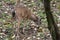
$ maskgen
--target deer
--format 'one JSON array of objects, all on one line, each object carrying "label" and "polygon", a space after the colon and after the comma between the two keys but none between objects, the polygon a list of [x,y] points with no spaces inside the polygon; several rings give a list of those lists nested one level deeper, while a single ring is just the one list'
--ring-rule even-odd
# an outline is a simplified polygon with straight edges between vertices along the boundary
[{"label": "deer", "polygon": [[[16,0],[16,3],[12,12],[12,18],[11,19],[13,24],[14,20],[18,21],[17,22],[17,27],[15,27],[16,29],[15,28],[16,31],[14,33],[16,37],[16,39],[17,40],[17,39],[20,40],[20,39],[17,38],[20,38],[21,35],[23,39],[23,36],[20,32],[20,28],[21,20],[28,20],[28,19],[33,21],[38,25],[40,25],[41,21],[40,23],[41,19],[37,16],[36,15],[35,13],[34,15],[30,9],[27,9],[29,8],[21,5],[20,4],[20,0]],[[9,4],[7,3],[7,5],[11,5]],[[13,25],[13,27],[14,27],[14,26]],[[20,37],[17,37],[18,36]]]},{"label": "deer", "polygon": [[42,23],[40,21],[41,19],[37,16],[31,12],[32,11],[27,8],[27,7],[20,5],[18,4],[20,4],[20,0],[16,0],[16,4],[14,8],[15,9],[12,13],[12,19],[16,19],[16,20],[18,24],[17,24],[19,28],[20,24],[20,22],[23,18],[23,20],[29,19],[33,21],[37,24],[38,24]]}]

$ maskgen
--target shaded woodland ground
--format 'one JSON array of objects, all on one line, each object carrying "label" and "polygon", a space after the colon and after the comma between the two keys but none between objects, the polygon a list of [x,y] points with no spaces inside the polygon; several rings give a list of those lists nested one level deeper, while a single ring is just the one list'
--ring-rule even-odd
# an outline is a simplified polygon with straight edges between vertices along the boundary
[{"label": "shaded woodland ground", "polygon": [[[20,38],[22,40],[24,39],[24,40],[52,40],[50,33],[47,27],[48,25],[47,25],[47,19],[46,19],[46,15],[44,11],[44,6],[43,6],[43,2],[39,0],[37,1],[36,0],[33,1],[33,0],[31,0],[29,1],[29,0],[22,0],[21,3],[24,6],[28,7],[29,9],[31,9],[34,14],[35,14],[41,18],[41,24],[39,26],[35,24],[34,22],[30,20],[25,20],[21,22],[21,28],[20,29],[21,30],[20,33],[21,33],[21,38]],[[14,0],[12,1],[12,0],[0,0],[0,38],[1,40],[15,40],[15,34],[14,34],[15,28],[13,26],[16,26],[15,24],[16,24],[16,21],[14,22],[14,25],[11,22],[10,20],[12,16],[11,16],[11,13],[14,10],[15,1]],[[51,1],[51,10],[52,10],[54,17],[58,26],[59,26],[60,29],[60,24],[59,24],[60,23],[60,14],[59,14],[60,13],[60,1],[59,0],[58,1],[57,0],[56,1],[55,0],[54,1],[53,0]],[[4,3],[6,2],[7,4]],[[8,4],[8,5],[7,5]]]}]

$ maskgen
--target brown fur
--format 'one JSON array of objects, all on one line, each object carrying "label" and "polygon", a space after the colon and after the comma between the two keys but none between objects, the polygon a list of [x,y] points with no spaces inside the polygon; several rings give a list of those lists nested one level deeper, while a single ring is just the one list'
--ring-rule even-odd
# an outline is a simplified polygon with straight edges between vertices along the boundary
[{"label": "brown fur", "polygon": [[[15,18],[17,20],[18,24],[18,26],[20,26],[20,22],[22,19],[26,20],[24,19],[28,19],[32,20],[38,24],[38,23],[40,20],[36,15],[31,12],[32,11],[28,9],[28,8],[18,4],[18,3],[20,1],[18,0],[18,2],[15,2],[17,3],[14,9],[15,9],[15,14],[13,18]],[[14,13],[14,12],[13,11],[13,13]],[[38,22],[38,20],[39,20],[39,21]]]},{"label": "brown fur", "polygon": [[28,8],[20,6],[15,8],[16,17],[20,19],[20,17],[24,19],[26,19],[30,18],[31,14],[31,12]]}]

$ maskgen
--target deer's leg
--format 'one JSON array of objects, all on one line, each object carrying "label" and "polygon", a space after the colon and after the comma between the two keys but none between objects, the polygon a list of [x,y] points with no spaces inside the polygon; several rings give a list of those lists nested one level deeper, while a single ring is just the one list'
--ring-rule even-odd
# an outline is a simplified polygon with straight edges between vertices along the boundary
[{"label": "deer's leg", "polygon": [[22,18],[22,17],[17,16],[17,19],[16,17],[17,25],[16,23],[17,27],[17,31],[20,32],[20,26]]},{"label": "deer's leg", "polygon": [[20,40],[20,34],[21,36],[20,31],[20,24],[21,18],[17,18],[19,19],[16,19],[17,23],[16,25],[16,29],[15,34],[16,32],[15,37],[16,35],[16,40]]},{"label": "deer's leg", "polygon": [[20,27],[20,20],[18,20],[17,23],[17,27]]}]

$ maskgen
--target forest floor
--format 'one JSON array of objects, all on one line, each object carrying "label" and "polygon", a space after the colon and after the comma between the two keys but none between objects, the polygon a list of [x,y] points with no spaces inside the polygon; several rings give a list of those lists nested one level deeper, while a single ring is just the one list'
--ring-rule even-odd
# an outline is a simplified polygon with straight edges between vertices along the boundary
[{"label": "forest floor", "polygon": [[[50,33],[47,27],[48,26],[47,23],[46,14],[44,12],[44,7],[42,2],[40,1],[33,0],[35,1],[30,0],[32,1],[21,1],[21,3],[22,5],[27,7],[32,10],[34,14],[35,14],[41,18],[41,24],[40,25],[36,25],[33,21],[29,20],[24,20],[26,21],[21,22],[20,32],[23,37],[21,37],[21,40],[24,40],[22,39],[27,40],[52,40],[51,34]],[[5,0],[5,2],[1,0],[0,5],[0,39],[3,40],[12,40],[10,39],[15,40],[15,32],[14,34],[15,28],[13,27],[17,25],[15,25],[16,23],[16,22],[15,20],[13,24],[12,25],[11,20],[10,22],[12,16],[11,13],[14,9],[15,2],[11,0],[12,1],[10,1]],[[60,2],[58,2],[56,3],[57,7],[53,6],[56,4],[53,5],[52,3],[53,7],[51,7],[53,12],[53,14],[58,26],[60,27],[60,13],[59,15],[60,11],[59,7],[60,3],[59,5]],[[7,3],[7,4],[6,5],[6,3]],[[58,5],[57,6],[57,4],[58,4]]]}]

